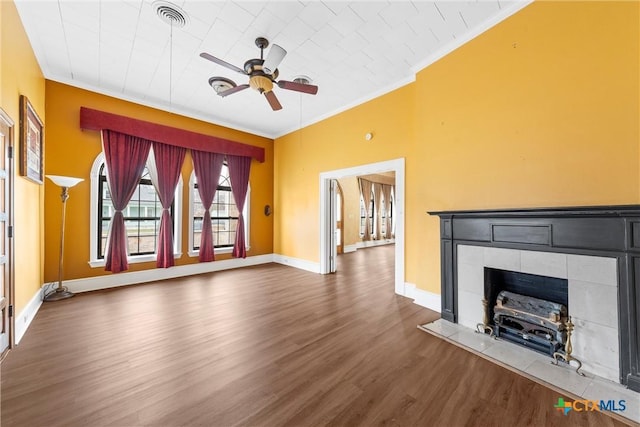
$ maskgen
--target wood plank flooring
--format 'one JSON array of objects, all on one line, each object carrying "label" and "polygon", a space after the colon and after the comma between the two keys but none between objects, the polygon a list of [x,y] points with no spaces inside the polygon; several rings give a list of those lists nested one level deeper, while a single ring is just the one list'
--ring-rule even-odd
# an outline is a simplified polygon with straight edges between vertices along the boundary
[{"label": "wood plank flooring", "polygon": [[387,425],[406,426],[565,426],[569,425],[618,426],[624,424],[601,413],[570,413],[566,417],[553,408],[560,394],[417,329],[416,325],[437,319],[439,315],[393,293],[393,246],[366,249],[339,256],[339,274],[324,276],[274,264],[84,294],[65,301],[44,304],[20,345],[1,364],[1,426],[359,426]]}]

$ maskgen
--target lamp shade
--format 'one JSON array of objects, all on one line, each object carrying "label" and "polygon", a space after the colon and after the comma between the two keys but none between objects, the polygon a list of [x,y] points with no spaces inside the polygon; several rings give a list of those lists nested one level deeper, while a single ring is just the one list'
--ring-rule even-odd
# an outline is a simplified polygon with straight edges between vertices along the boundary
[{"label": "lamp shade", "polygon": [[50,179],[53,183],[61,187],[69,188],[74,186],[83,181],[85,179],[72,177],[53,175],[46,175],[46,177]]},{"label": "lamp shade", "polygon": [[267,74],[273,74],[278,66],[284,58],[287,53],[287,51],[278,45],[274,44],[271,48],[264,62],[262,67],[263,71]]}]

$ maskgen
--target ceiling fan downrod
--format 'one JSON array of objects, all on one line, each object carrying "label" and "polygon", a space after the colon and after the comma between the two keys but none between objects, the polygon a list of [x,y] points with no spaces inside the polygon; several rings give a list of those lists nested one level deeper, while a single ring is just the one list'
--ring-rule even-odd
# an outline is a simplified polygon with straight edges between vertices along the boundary
[{"label": "ceiling fan downrod", "polygon": [[260,37],[256,38],[255,43],[258,48],[260,48],[260,59],[264,61],[264,58],[263,53],[265,48],[268,47],[269,43],[267,39],[263,37]]}]

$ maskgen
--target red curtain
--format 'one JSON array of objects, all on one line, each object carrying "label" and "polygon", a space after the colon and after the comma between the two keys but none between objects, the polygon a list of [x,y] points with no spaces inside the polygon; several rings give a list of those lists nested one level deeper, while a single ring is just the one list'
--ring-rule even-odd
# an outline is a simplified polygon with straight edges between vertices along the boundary
[{"label": "red curtain", "polygon": [[205,211],[203,221],[199,254],[199,261],[202,262],[214,261],[214,248],[212,234],[211,219],[209,211],[217,188],[224,159],[224,155],[222,154],[192,150],[191,152],[193,160],[194,171],[197,179],[198,187],[198,191]]},{"label": "red curtain", "polygon": [[239,213],[238,222],[236,232],[236,237],[232,255],[238,258],[246,258],[246,254],[243,211],[248,187],[251,161],[250,157],[227,155],[227,161],[232,191]]},{"label": "red curtain", "polygon": [[153,147],[154,158],[157,172],[157,186],[156,190],[163,209],[160,224],[157,247],[157,260],[156,265],[160,268],[167,268],[174,265],[173,231],[173,225],[170,212],[170,208],[173,203],[176,189],[180,176],[181,168],[185,157],[186,149],[181,147],[154,142]]},{"label": "red curtain", "polygon": [[151,141],[105,129],[102,133],[103,150],[105,157],[105,163],[107,170],[107,180],[115,212],[111,221],[109,235],[107,242],[105,270],[117,273],[128,269],[127,252],[127,238],[124,217],[122,212],[126,207],[138,185],[146,162],[151,145]]}]

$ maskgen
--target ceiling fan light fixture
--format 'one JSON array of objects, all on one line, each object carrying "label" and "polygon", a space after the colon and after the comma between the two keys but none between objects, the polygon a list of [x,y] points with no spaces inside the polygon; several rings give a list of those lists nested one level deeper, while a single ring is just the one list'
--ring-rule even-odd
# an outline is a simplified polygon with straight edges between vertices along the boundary
[{"label": "ceiling fan light fixture", "polygon": [[268,77],[263,75],[255,75],[250,77],[249,82],[250,87],[256,90],[261,93],[268,92],[273,89],[273,84],[272,80]]},{"label": "ceiling fan light fixture", "polygon": [[235,82],[227,78],[218,76],[214,76],[209,79],[209,84],[217,94],[224,92],[228,90],[237,86]]},{"label": "ceiling fan light fixture", "polygon": [[274,74],[277,68],[288,52],[277,44],[273,44],[263,64],[263,71],[267,74]]},{"label": "ceiling fan light fixture", "polygon": [[294,77],[292,81],[296,83],[303,84],[311,84],[312,82],[311,78],[307,76],[303,75],[299,75],[299,76]]}]

